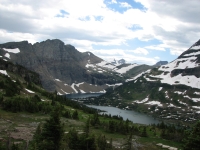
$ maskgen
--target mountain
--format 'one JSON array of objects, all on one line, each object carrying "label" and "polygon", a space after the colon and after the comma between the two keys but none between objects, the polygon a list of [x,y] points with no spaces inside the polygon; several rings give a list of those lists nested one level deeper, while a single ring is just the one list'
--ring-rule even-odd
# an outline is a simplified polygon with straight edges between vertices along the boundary
[{"label": "mountain", "polygon": [[114,59],[111,63],[111,64],[115,65],[119,65],[124,64],[127,62],[123,59],[117,60]]},{"label": "mountain", "polygon": [[70,45],[66,45],[61,40],[56,39],[39,42],[32,44],[28,43],[28,41],[16,42],[11,42],[0,44],[0,58],[4,61],[9,61],[27,68],[33,71],[38,73],[40,75],[41,83],[44,88],[49,91],[57,91],[61,94],[76,93],[104,92],[108,87],[122,84],[126,79],[131,77],[130,75],[126,75],[126,73],[135,67],[140,66],[136,64],[126,64],[124,59],[117,61],[115,65],[110,62],[107,62],[91,53],[92,52],[86,52],[82,53],[77,50],[74,46]]},{"label": "mountain", "polygon": [[29,93],[30,91],[26,88],[30,85],[36,85],[40,90],[41,88],[41,82],[39,74],[36,73],[30,70],[28,70],[22,66],[17,64],[14,64],[10,62],[0,59],[0,97],[4,95],[6,97],[10,97],[18,95],[23,95],[24,97],[27,93],[27,97],[30,93]]},{"label": "mountain", "polygon": [[160,61],[158,62],[154,65],[152,66],[156,66],[155,67],[168,64],[168,61]]},{"label": "mountain", "polygon": [[200,114],[200,49],[200,40],[199,40],[187,50],[181,54],[178,58],[168,64],[153,68],[141,73],[130,80],[126,80],[126,83],[114,89],[110,89],[107,93],[103,95],[93,103],[100,105],[109,105],[117,107],[124,109],[134,109],[150,114],[154,116],[162,119],[166,119],[170,121],[177,121],[180,123],[187,123],[195,121],[200,119],[199,112]]},{"label": "mountain", "polygon": [[[91,52],[81,53],[78,51],[74,47],[70,45],[65,45],[62,41],[55,39],[57,40],[50,40],[44,41],[39,43],[31,44],[26,41],[18,42],[11,42],[0,45],[0,54],[3,60],[7,60],[12,62],[16,64],[19,64],[23,66],[40,74],[42,84],[44,88],[50,91],[59,90],[71,93],[72,92],[76,91],[76,87],[72,88],[71,85],[75,83],[87,82],[89,84],[97,84],[102,85],[109,82],[113,83],[111,76],[107,75],[100,75],[94,72],[90,73],[85,66],[88,63],[92,64],[95,63],[99,63],[103,60],[90,53]],[[102,90],[103,92],[103,88],[99,87],[98,91]]]}]

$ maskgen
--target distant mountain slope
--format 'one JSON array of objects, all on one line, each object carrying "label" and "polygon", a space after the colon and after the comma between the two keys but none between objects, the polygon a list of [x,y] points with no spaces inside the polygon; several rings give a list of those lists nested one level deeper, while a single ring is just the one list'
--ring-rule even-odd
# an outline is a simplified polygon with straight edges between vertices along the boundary
[{"label": "distant mountain slope", "polygon": [[160,61],[158,62],[154,65],[152,66],[156,66],[155,67],[168,64],[168,61]]},{"label": "distant mountain slope", "polygon": [[166,83],[172,85],[179,85],[179,84],[188,86],[193,88],[197,88],[200,89],[200,46],[200,42],[199,41],[195,43],[195,44],[182,54],[175,60],[166,65],[159,67],[156,74],[152,73],[147,76],[147,81],[149,78],[156,80],[160,80],[161,83]]},{"label": "distant mountain slope", "polygon": [[[57,90],[61,94],[74,93],[97,92],[105,92],[105,89],[117,83],[122,83],[131,76],[126,76],[125,74],[132,69],[139,65],[135,64],[126,64],[124,59],[115,62],[115,65],[111,62],[107,62],[96,56],[90,52],[86,52],[82,53],[77,50],[71,45],[66,45],[61,41],[57,39],[52,40],[48,40],[41,42],[36,43],[32,45],[26,41],[18,42],[11,42],[3,44],[0,44],[0,56],[2,60],[6,61],[10,61],[16,64],[19,64],[39,74],[44,88],[49,91],[53,91]],[[76,86],[80,84],[81,86]]]},{"label": "distant mountain slope", "polygon": [[195,44],[182,54],[175,60],[165,65],[155,68],[153,68],[147,71],[142,73],[131,79],[122,85],[114,89],[110,89],[106,94],[101,96],[98,100],[92,102],[99,105],[110,105],[121,108],[126,109],[136,109],[150,114],[157,117],[173,121],[185,122],[188,123],[200,119],[199,112],[200,114],[200,59],[200,41],[195,43]]}]

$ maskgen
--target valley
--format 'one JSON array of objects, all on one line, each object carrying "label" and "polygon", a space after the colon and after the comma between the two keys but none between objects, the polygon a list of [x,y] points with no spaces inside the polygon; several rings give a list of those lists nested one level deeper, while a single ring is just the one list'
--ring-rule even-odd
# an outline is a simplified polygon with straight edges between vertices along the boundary
[{"label": "valley", "polygon": [[[21,149],[36,149],[40,147],[49,149],[59,147],[59,149],[86,149],[86,145],[93,149],[126,149],[131,146],[135,149],[141,150],[150,149],[181,149],[187,147],[192,143],[193,133],[198,127],[200,108],[199,65],[199,48],[200,42],[198,41],[175,60],[167,64],[152,66],[125,63],[125,60],[111,62],[107,62],[89,52],[85,53],[80,53],[72,45],[65,45],[61,40],[49,40],[32,45],[27,42],[15,42],[0,44],[0,134],[0,148],[4,149],[14,147]],[[93,95],[98,94],[98,97],[87,97],[82,98],[83,95]],[[24,57],[29,53],[31,58]],[[44,53],[48,48],[50,53]],[[65,96],[71,94],[70,99]],[[78,144],[73,141],[79,141]]]}]

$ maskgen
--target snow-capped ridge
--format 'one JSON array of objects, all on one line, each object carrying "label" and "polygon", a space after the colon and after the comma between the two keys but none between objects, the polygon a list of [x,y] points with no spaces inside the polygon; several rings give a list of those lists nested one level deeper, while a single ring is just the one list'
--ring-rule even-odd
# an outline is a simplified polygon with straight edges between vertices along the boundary
[{"label": "snow-capped ridge", "polygon": [[97,64],[98,67],[102,67],[102,68],[111,70],[118,73],[123,74],[137,66],[140,66],[137,64],[127,64],[124,66],[118,67],[122,64],[117,64],[119,63],[116,64],[110,63],[106,61],[102,61],[102,62]]},{"label": "snow-capped ridge", "polygon": [[200,59],[198,55],[200,55],[200,51],[191,51],[190,53],[190,50],[200,50],[200,41],[198,41],[186,51],[176,59],[173,61],[165,65],[159,67],[158,70],[161,73],[158,75],[154,75],[150,73],[149,74],[148,76],[158,80],[160,80],[161,83],[164,83],[172,85],[177,85],[179,84],[188,86],[193,88],[197,88],[200,89],[200,79],[198,75],[198,68],[200,68]]}]

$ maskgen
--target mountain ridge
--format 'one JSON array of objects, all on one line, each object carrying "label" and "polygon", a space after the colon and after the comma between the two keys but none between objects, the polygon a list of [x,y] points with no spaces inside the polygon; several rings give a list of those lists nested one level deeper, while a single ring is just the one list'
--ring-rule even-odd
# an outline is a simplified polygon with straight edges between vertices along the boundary
[{"label": "mountain ridge", "polygon": [[185,123],[194,122],[200,119],[199,115],[200,111],[200,46],[200,40],[193,44],[189,49],[184,52],[176,59],[168,64],[153,68],[136,76],[122,85],[114,89],[110,89],[107,93],[101,96],[94,101],[89,103],[97,105],[109,105],[123,109],[130,109],[136,110],[147,113],[153,116],[161,119],[165,119],[174,122]]},{"label": "mountain ridge", "polygon": [[[64,42],[61,41],[56,39],[57,40],[47,40],[39,43],[31,44],[26,41],[18,42],[11,42],[3,44],[0,45],[1,49],[6,48],[10,49],[15,48],[19,48],[20,52],[16,54],[10,53],[9,54],[11,58],[12,59],[8,59],[8,60],[21,65],[27,67],[27,68],[37,72],[41,75],[42,83],[45,88],[51,91],[56,89],[56,85],[53,80],[56,79],[64,80],[66,84],[70,84],[74,83],[70,80],[77,80],[79,83],[78,79],[79,79],[85,75],[86,81],[89,76],[90,75],[85,72],[87,72],[83,67],[86,62],[85,57],[87,57],[87,55],[79,52],[73,46],[69,45],[64,45]],[[101,59],[91,54],[90,59],[91,63],[101,62]],[[5,56],[8,52],[1,50],[1,51],[0,55]],[[82,74],[82,76],[79,75]]]},{"label": "mountain ridge", "polygon": [[[0,44],[0,54],[1,58],[5,61],[10,61],[16,64],[19,64],[27,68],[40,74],[41,81],[43,86],[46,90],[51,91],[57,90],[61,94],[71,93],[98,92],[105,92],[105,89],[109,87],[107,84],[111,85],[112,84],[121,83],[125,80],[114,70],[111,70],[107,68],[103,69],[100,65],[96,68],[86,67],[93,65],[100,64],[103,60],[90,52],[86,52],[82,53],[78,51],[75,47],[69,44],[65,44],[61,41],[57,39],[49,40],[48,40],[32,44],[27,41],[15,42],[11,42]],[[78,89],[81,87],[76,85],[84,82],[84,89]],[[18,50],[15,52],[13,51]]]}]

